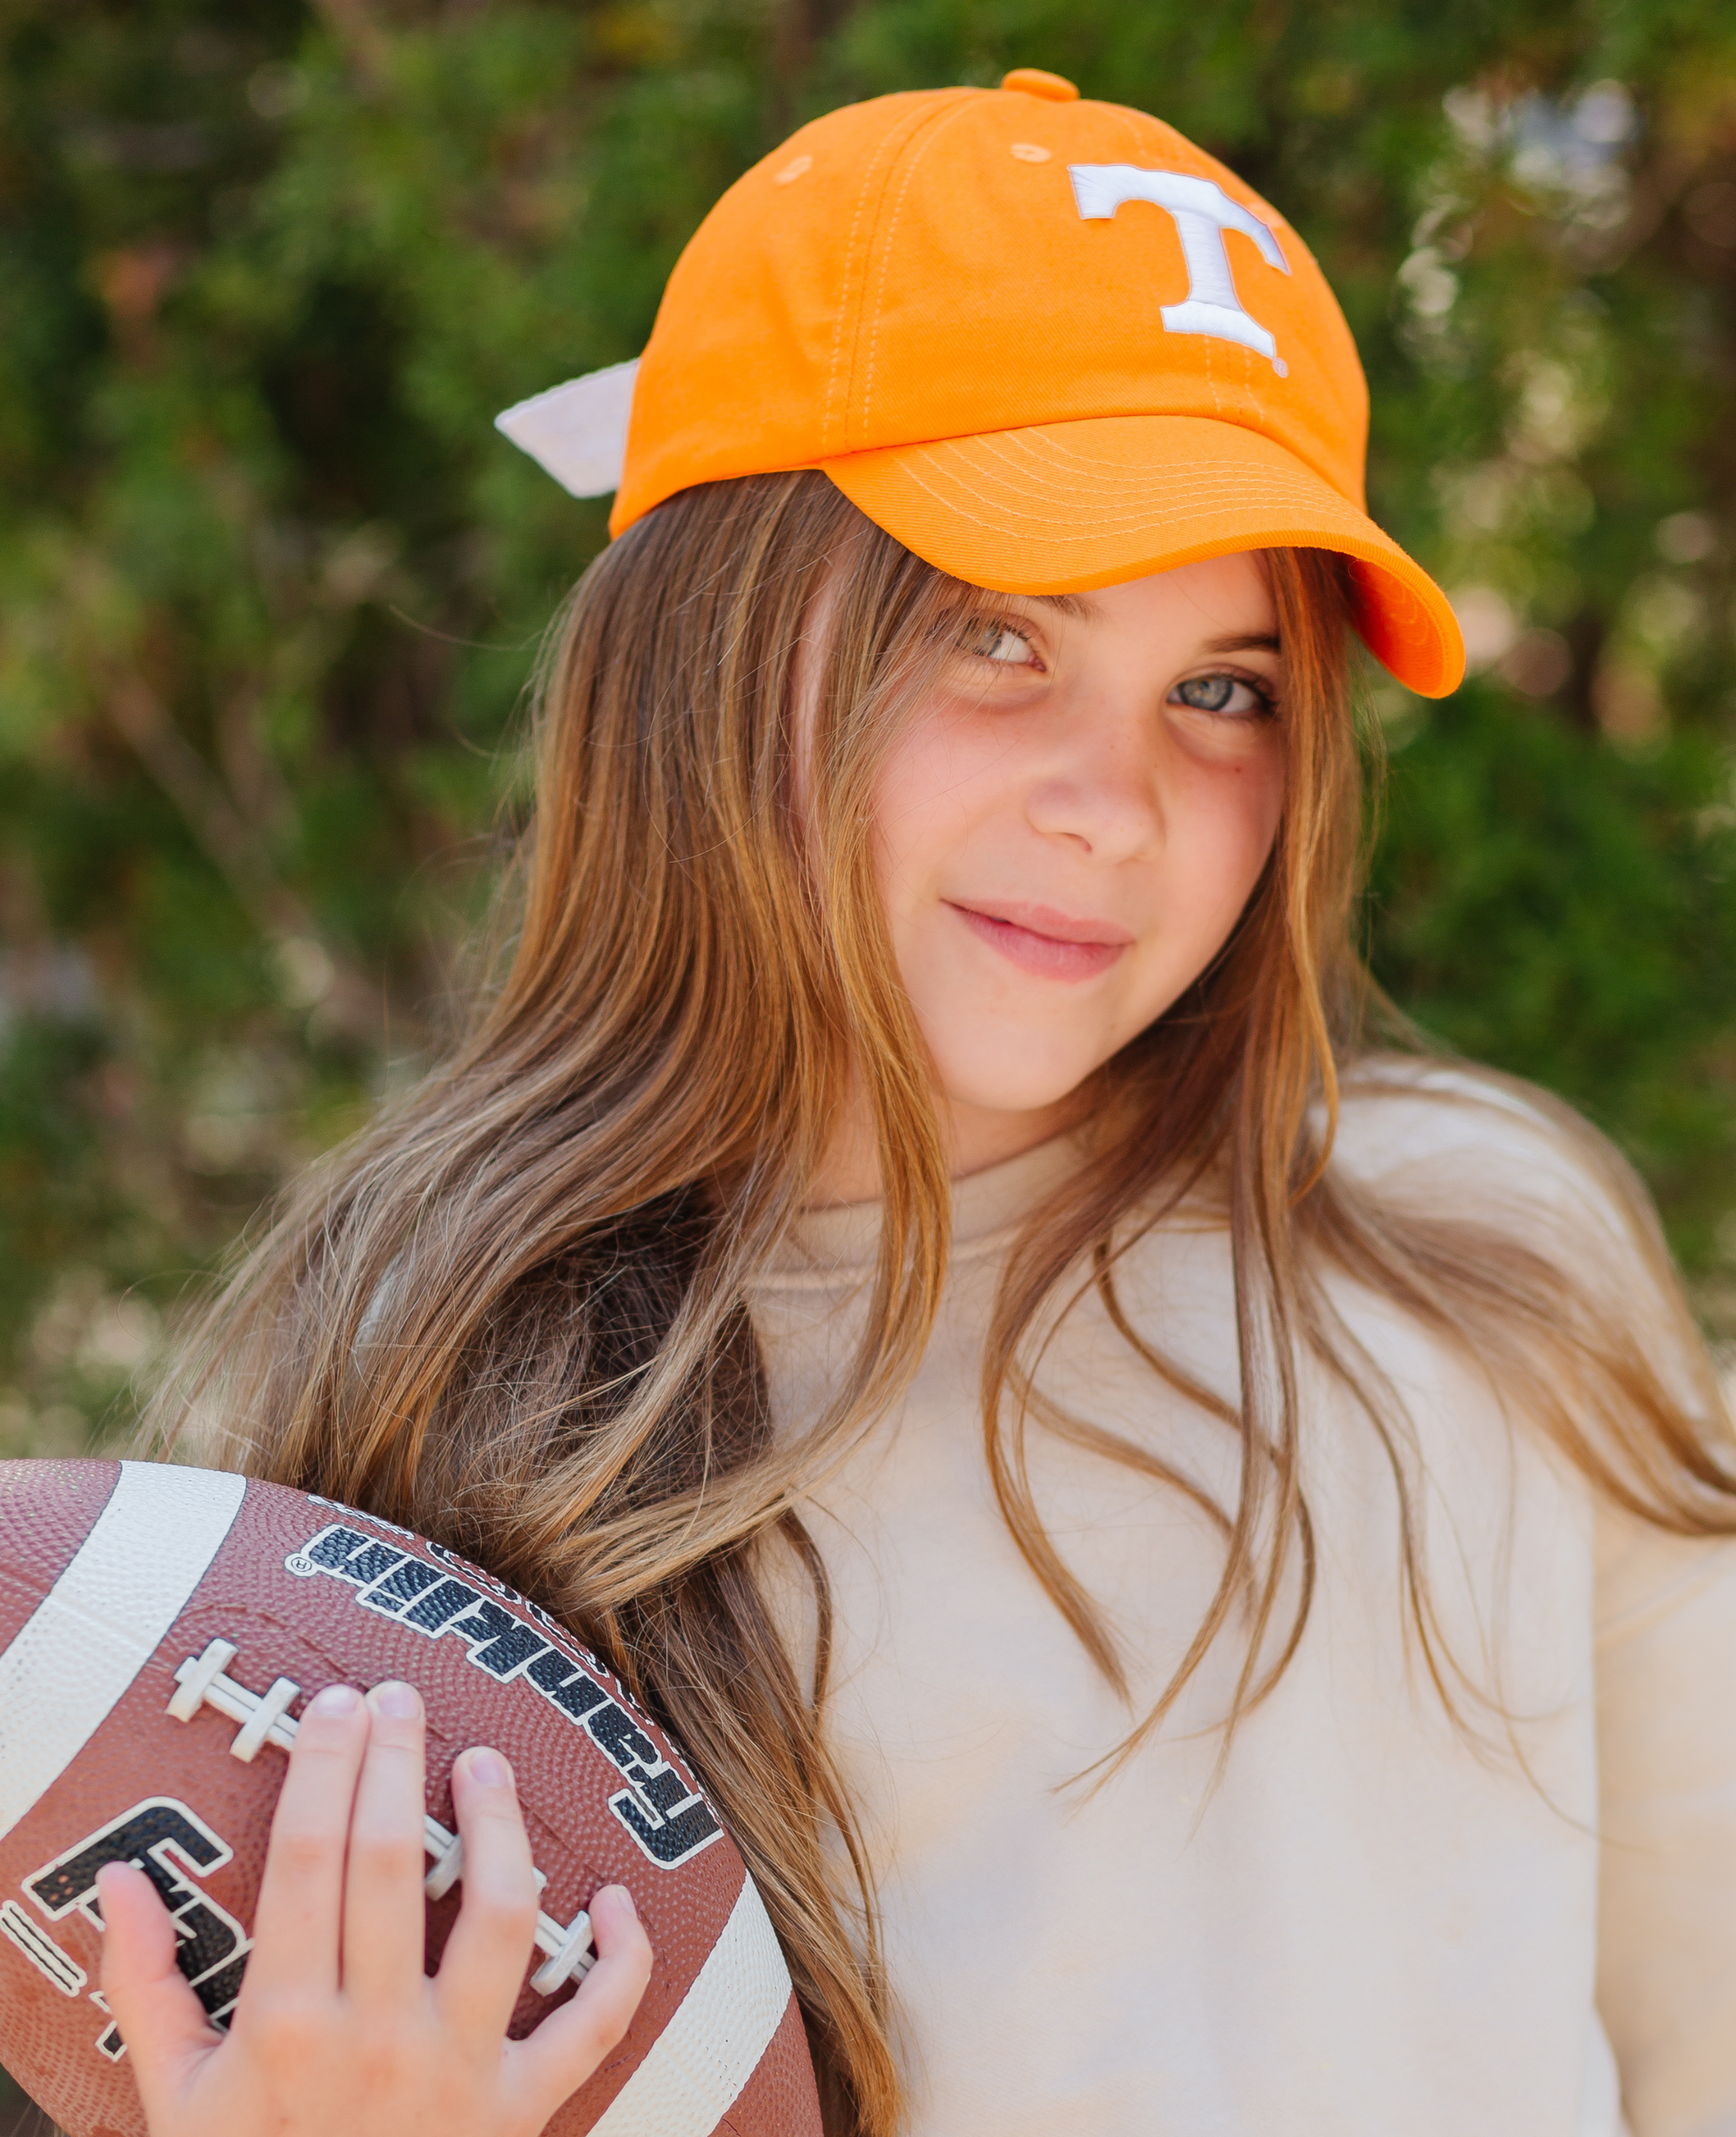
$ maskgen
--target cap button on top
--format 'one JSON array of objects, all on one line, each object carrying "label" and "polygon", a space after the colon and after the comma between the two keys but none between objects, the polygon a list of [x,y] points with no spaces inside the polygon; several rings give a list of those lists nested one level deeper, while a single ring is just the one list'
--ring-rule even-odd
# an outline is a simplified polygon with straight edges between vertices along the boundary
[{"label": "cap button on top", "polygon": [[1005,74],[999,84],[1002,90],[1026,94],[1046,101],[1063,103],[1079,99],[1079,92],[1075,84],[1058,75],[1036,68],[1017,68]]}]

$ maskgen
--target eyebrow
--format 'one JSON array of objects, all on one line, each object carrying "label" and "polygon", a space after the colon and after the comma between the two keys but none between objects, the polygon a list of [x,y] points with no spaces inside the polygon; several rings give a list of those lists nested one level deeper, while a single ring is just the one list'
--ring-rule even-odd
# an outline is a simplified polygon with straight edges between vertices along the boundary
[{"label": "eyebrow", "polygon": [[[1261,650],[1281,656],[1284,649],[1277,633],[1230,634],[1207,641],[1203,650],[1207,653],[1224,655],[1250,650]],[[1022,598],[1078,620],[1092,620],[1101,616],[1101,607],[1087,595],[1062,593],[1029,595]]]},{"label": "eyebrow", "polygon": [[1247,650],[1262,650],[1281,656],[1283,650],[1281,640],[1277,634],[1236,634],[1218,638],[1208,642],[1205,649],[1208,652],[1224,654]]},{"label": "eyebrow", "polygon": [[1054,594],[1031,594],[1019,597],[1037,605],[1050,608],[1065,616],[1082,620],[1094,619],[1101,615],[1101,607],[1087,594],[1058,593]]}]

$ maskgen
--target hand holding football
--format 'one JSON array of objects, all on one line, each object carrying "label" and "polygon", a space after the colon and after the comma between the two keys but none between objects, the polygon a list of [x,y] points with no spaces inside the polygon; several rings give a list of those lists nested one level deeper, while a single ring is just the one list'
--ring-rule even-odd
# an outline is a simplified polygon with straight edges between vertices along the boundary
[{"label": "hand holding football", "polygon": [[[257,1479],[164,1465],[92,1461],[0,1463],[0,2059],[70,2137],[143,2137],[147,2126],[128,2027],[106,1990],[101,1900],[119,1903],[120,1954],[105,1974],[143,2028],[137,2067],[160,2137],[217,2125],[180,2120],[189,2058],[203,2054],[218,2077],[230,2070],[168,1972],[167,1959],[213,2028],[237,2027],[234,2046],[292,2062],[304,2087],[310,2137],[373,2127],[403,2137],[529,2132],[542,2111],[551,2137],[818,2137],[821,2121],[803,2022],[774,1931],[744,1866],[682,1752],[565,1626],[450,1551],[375,1518]],[[393,2024],[363,2029],[383,2065],[415,2060],[437,2099],[379,2116],[316,2063],[309,2002],[349,1993],[358,1978],[399,2006]],[[492,2013],[488,2052],[512,2075],[479,2124],[442,2119],[467,2097],[481,2022],[452,2065],[426,2061],[427,2026],[456,2000]],[[639,1936],[600,1895],[615,1885],[630,1892],[653,1956],[644,1992],[616,2045],[605,2041],[630,1996]],[[338,1893],[334,1866],[354,1806],[356,1873]],[[319,1694],[345,1686],[371,1690],[371,1707],[328,1712]],[[313,1956],[295,1985],[272,1972],[297,1944]],[[420,1711],[387,1713],[391,1685],[414,1685]],[[107,1876],[115,1864],[135,1865],[161,1906],[149,1913],[138,1879]],[[491,1783],[477,1746],[500,1752],[511,1775]],[[275,2013],[258,2036],[244,1998]],[[266,1883],[268,1841],[287,1874]],[[602,1992],[575,1994],[589,1972]]]},{"label": "hand holding football", "polygon": [[502,2043],[525,1969],[539,1909],[536,1877],[508,1768],[492,1750],[464,1753],[451,1779],[466,1860],[462,1905],[435,1976],[424,1975],[424,1729],[421,1700],[408,1685],[387,1684],[363,1699],[342,1685],[321,1693],[303,1717],[273,1825],[255,1918],[253,1947],[230,2028],[217,2033],[177,1964],[175,1924],[142,1869],[110,1863],[97,1880],[105,1922],[103,1986],[127,2043],[153,2137],[327,2137],[338,2127],[414,2130],[419,2137],[533,2137],[624,2035],[650,1972],[651,1951],[622,1886],[594,1895],[590,1911],[602,1954],[574,2000],[548,2016],[524,2042]]}]

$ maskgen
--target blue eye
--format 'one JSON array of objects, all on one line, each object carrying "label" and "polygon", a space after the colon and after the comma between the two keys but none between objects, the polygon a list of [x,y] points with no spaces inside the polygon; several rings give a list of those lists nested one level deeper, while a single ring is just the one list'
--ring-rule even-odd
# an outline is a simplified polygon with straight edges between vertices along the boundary
[{"label": "blue eye", "polygon": [[1267,717],[1273,709],[1271,699],[1261,690],[1240,678],[1221,672],[1187,678],[1175,686],[1170,693],[1170,702],[1221,716],[1242,719]]}]

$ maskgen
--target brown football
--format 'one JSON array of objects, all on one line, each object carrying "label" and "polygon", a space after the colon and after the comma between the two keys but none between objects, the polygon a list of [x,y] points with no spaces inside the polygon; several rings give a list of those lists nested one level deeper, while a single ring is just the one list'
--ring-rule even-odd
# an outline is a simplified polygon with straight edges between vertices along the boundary
[{"label": "brown football", "polygon": [[180,1967],[215,2023],[223,2024],[239,1989],[272,1812],[301,1708],[327,1684],[407,1679],[421,1690],[428,1716],[428,1958],[432,1966],[456,1915],[462,1872],[447,1776],[459,1751],[488,1743],[512,1760],[543,1890],[537,1949],[511,2026],[520,2035],[574,1988],[591,1959],[587,1901],[604,1883],[627,1885],[656,1951],[650,1984],[625,2039],[548,2125],[552,2137],[819,2137],[820,2115],[801,2017],[773,1931],[744,1865],[680,1753],[607,1669],[549,1616],[467,1561],[389,1524],[294,1490],[218,1472],[147,1463],[88,1461],[0,1462],[0,2061],[70,2137],[143,2137],[145,2122],[124,2050],[101,1999],[96,1871],[110,1860],[138,1862],[178,1919]]}]

